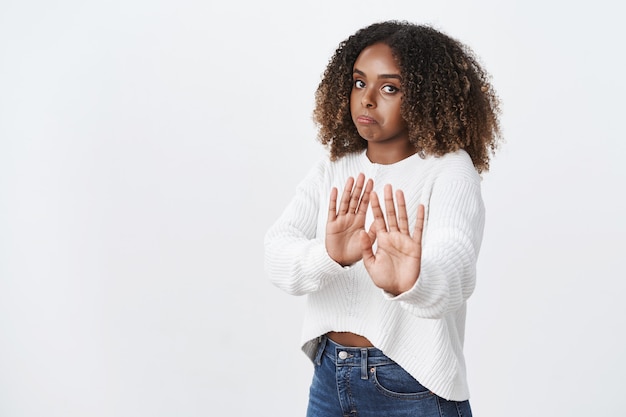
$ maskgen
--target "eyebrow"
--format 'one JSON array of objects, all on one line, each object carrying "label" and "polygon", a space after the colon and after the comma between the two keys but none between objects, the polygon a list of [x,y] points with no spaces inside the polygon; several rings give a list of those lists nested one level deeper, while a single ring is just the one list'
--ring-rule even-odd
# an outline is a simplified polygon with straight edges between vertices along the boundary
[{"label": "eyebrow", "polygon": [[[380,79],[396,79],[401,80],[401,76],[398,74],[382,74],[378,75],[379,80]],[[355,68],[353,71],[353,74],[357,74],[362,76],[365,77],[366,75],[365,73]]]}]

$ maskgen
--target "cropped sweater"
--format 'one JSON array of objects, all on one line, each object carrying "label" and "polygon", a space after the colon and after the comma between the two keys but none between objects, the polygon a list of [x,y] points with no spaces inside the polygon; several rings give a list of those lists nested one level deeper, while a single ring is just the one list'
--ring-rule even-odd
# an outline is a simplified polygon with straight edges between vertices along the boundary
[{"label": "cropped sweater", "polygon": [[[370,162],[364,151],[347,155],[334,162],[325,157],[315,165],[297,187],[290,203],[265,235],[265,269],[272,283],[291,295],[306,295],[305,314],[301,339],[303,351],[313,360],[320,337],[330,331],[351,332],[364,336],[432,392],[448,400],[462,401],[469,398],[463,349],[466,314],[466,301],[475,288],[476,267],[484,226],[484,207],[480,189],[481,179],[466,152],[462,150],[439,157],[414,155],[393,164],[385,165]],[[327,253],[324,240],[331,187],[337,187],[340,195],[349,176],[355,177],[360,173],[374,180],[374,189],[381,197],[386,183],[404,192],[412,233],[416,219],[417,207],[421,202],[425,207],[421,271],[415,285],[404,293],[394,296],[375,286],[361,260],[347,268],[339,265]],[[369,207],[365,225],[367,231],[374,217]]]}]

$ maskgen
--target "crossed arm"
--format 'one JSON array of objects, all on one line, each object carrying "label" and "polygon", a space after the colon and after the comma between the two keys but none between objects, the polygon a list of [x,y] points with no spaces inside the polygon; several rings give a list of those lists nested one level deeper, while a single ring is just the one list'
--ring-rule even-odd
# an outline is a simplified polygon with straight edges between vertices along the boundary
[{"label": "crossed arm", "polygon": [[[340,264],[346,266],[363,259],[365,267],[375,285],[393,295],[397,295],[411,289],[420,275],[422,247],[422,236],[424,221],[424,206],[419,204],[416,223],[412,236],[409,230],[409,224],[404,194],[400,189],[395,191],[395,203],[391,184],[385,185],[384,192],[385,217],[377,195],[373,190],[373,182],[370,178],[366,183],[364,174],[359,174],[356,180],[351,177],[347,180],[338,206],[338,190],[334,187],[331,192],[326,230],[326,249],[330,257]],[[375,219],[367,232],[365,229],[366,210],[370,204]],[[377,247],[374,253],[373,242],[377,242]],[[397,213],[395,206],[397,201]]]}]

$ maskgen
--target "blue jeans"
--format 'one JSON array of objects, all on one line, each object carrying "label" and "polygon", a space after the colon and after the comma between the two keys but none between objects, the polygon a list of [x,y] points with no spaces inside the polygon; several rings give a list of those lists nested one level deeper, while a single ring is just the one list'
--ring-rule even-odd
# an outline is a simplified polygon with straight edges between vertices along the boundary
[{"label": "blue jeans", "polygon": [[344,347],[323,336],[320,343],[314,365],[315,369],[309,395],[307,417],[464,417],[472,417],[469,401],[456,402],[446,400],[429,391],[402,368],[376,348],[364,348]]}]

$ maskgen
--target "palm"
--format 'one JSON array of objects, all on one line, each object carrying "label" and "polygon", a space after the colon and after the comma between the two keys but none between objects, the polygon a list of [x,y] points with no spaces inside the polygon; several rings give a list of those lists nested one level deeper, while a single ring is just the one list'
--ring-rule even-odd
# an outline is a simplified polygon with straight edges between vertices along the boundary
[{"label": "palm", "polygon": [[409,235],[408,220],[404,198],[402,191],[397,191],[398,215],[396,215],[390,186],[385,186],[385,204],[387,215],[387,221],[385,221],[377,196],[373,192],[371,200],[375,221],[374,231],[377,242],[377,248],[375,254],[372,249],[371,237],[366,234],[361,235],[361,245],[364,263],[369,274],[375,285],[393,294],[398,294],[408,290],[414,285],[419,275],[421,267],[422,237],[422,232],[424,220],[424,207],[419,205],[416,224],[413,236]]},{"label": "palm", "polygon": [[366,212],[369,202],[369,195],[373,187],[373,182],[369,179],[366,185],[364,175],[360,174],[356,181],[351,177],[347,181],[337,209],[337,200],[338,192],[335,187],[331,192],[328,220],[326,227],[326,249],[331,258],[342,265],[350,265],[360,260],[362,255],[360,239],[360,232],[364,230]]},{"label": "palm", "polygon": [[364,230],[364,222],[355,215],[349,215],[327,224],[326,233],[326,242],[327,248],[334,248],[329,250],[329,254],[341,264],[348,265],[353,263],[359,260],[361,256],[360,239],[360,231]]}]

